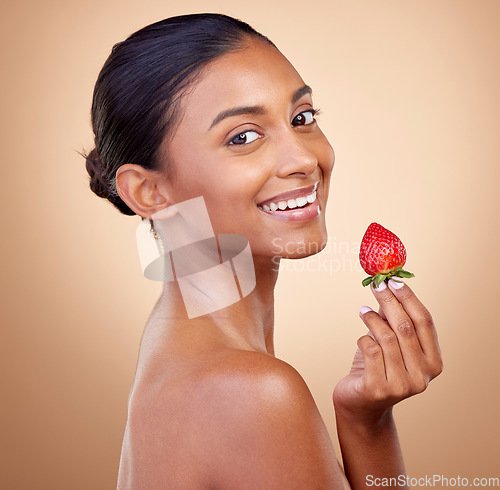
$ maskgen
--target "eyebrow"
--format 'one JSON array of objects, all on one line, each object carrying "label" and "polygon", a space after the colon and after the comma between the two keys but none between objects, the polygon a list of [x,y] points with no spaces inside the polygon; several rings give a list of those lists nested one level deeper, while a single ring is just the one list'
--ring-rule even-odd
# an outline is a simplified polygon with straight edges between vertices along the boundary
[{"label": "eyebrow", "polygon": [[312,95],[312,90],[310,86],[306,85],[304,85],[304,86],[298,89],[294,94],[292,98],[292,103],[296,103],[299,100],[305,95],[308,94]]},{"label": "eyebrow", "polygon": [[[245,114],[262,115],[266,113],[266,109],[262,106],[258,105],[256,106],[246,106],[233,108],[220,112],[214,119],[209,129],[210,130],[217,124],[228,117],[232,117]],[[305,94],[312,94],[312,90],[310,86],[305,85],[296,90],[292,97],[292,103],[295,103],[302,98]]]}]

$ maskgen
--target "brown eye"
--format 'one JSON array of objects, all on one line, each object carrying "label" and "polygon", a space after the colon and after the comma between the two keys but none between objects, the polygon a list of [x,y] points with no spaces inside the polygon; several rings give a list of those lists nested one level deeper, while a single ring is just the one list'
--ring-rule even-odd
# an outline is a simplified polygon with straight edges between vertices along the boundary
[{"label": "brown eye", "polygon": [[310,111],[305,111],[299,114],[293,119],[292,124],[294,126],[302,126],[312,124],[314,121],[314,115],[315,111],[313,110],[308,110]]},{"label": "brown eye", "polygon": [[255,131],[250,130],[241,133],[232,138],[229,143],[231,145],[242,145],[250,143],[254,141],[259,138],[259,134]]}]

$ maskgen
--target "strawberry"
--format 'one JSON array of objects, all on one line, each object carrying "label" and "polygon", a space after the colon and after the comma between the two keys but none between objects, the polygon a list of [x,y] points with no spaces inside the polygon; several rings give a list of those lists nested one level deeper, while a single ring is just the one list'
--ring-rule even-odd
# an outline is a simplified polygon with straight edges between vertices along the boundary
[{"label": "strawberry", "polygon": [[367,286],[373,281],[377,288],[382,281],[387,281],[394,276],[404,278],[414,277],[413,273],[403,270],[402,268],[406,261],[406,251],[404,246],[400,239],[393,233],[377,223],[371,223],[367,229],[364,235],[361,243],[359,257],[362,268],[370,275],[362,281],[363,286]]}]

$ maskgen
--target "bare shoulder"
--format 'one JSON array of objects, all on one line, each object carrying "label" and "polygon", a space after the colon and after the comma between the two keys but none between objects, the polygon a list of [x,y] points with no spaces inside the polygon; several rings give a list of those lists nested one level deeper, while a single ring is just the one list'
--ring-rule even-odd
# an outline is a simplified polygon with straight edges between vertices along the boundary
[{"label": "bare shoulder", "polygon": [[316,406],[307,385],[298,371],[289,364],[275,357],[263,353],[247,351],[229,351],[220,356],[217,363],[201,377],[200,381],[211,394],[219,396],[221,401],[232,398],[244,403],[244,409],[252,413],[257,413],[261,416],[264,409],[272,409],[273,414],[280,410],[289,411],[292,407],[313,410]]},{"label": "bare shoulder", "polygon": [[328,432],[306,383],[298,372],[289,364],[272,356],[255,352],[244,352],[240,351],[224,354],[213,372],[208,372],[202,381],[203,398],[206,409],[203,435],[205,444],[210,446],[209,465],[215,469],[213,485],[217,488],[293,488],[326,489],[343,488],[342,477]]},{"label": "bare shoulder", "polygon": [[198,364],[195,370],[176,379],[175,383],[159,383],[153,391],[131,404],[124,447],[122,454],[123,480],[137,481],[139,474],[146,475],[147,485],[143,488],[208,488],[227,489],[265,488],[270,490],[286,488],[331,489],[343,488],[343,473],[339,467],[329,435],[309,389],[300,374],[288,363],[263,353],[228,349]]}]

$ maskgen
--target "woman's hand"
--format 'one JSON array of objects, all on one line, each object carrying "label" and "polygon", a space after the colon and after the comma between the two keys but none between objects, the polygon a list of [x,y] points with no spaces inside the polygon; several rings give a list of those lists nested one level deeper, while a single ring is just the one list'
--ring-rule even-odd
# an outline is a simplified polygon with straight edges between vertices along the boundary
[{"label": "woman's hand", "polygon": [[336,385],[333,395],[333,400],[336,411],[352,420],[370,423],[378,421],[387,413],[391,411],[392,406],[402,400],[425,390],[429,382],[442,372],[442,361],[435,327],[431,315],[406,284],[389,280],[389,288],[383,281],[378,290],[371,287],[373,293],[380,306],[379,314],[366,307],[361,308],[360,315],[369,330],[368,334],[358,339],[358,348],[355,355],[350,373]]}]

